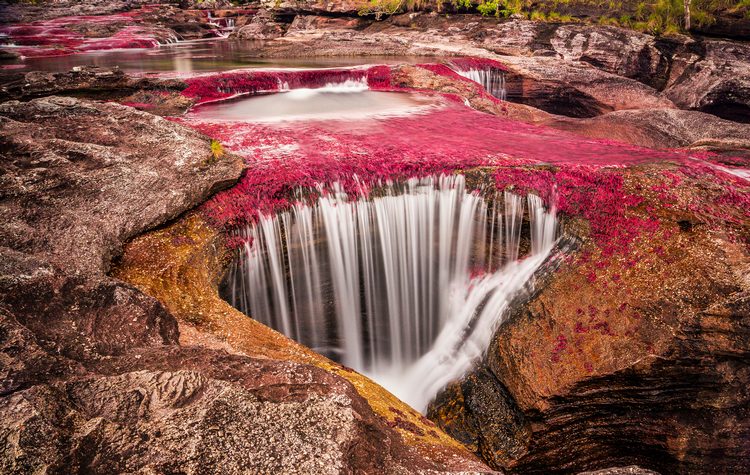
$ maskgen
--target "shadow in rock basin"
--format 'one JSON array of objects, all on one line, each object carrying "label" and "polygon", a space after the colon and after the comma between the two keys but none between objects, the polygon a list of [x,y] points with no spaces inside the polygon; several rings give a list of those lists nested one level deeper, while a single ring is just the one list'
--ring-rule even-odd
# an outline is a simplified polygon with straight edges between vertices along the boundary
[{"label": "shadow in rock basin", "polygon": [[[279,215],[261,218],[257,223],[237,230],[244,244],[224,283],[223,295],[234,307],[330,358],[365,373],[418,410],[425,411],[430,400],[446,384],[464,374],[487,347],[510,302],[527,283],[552,249],[557,225],[554,210],[546,211],[540,198],[530,194],[527,200],[511,193],[492,196],[488,202],[477,193],[467,193],[462,175],[411,179],[402,185],[390,183],[373,192],[374,198],[350,199],[336,183],[311,205],[299,204]],[[525,259],[519,259],[525,200],[530,227],[530,249]]]}]

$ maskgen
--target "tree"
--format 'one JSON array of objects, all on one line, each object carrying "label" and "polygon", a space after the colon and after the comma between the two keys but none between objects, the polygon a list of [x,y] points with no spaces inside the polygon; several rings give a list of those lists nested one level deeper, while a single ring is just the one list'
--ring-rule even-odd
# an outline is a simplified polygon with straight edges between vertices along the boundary
[{"label": "tree", "polygon": [[691,15],[690,10],[691,0],[683,0],[684,10],[684,27],[685,31],[689,31],[691,27]]}]

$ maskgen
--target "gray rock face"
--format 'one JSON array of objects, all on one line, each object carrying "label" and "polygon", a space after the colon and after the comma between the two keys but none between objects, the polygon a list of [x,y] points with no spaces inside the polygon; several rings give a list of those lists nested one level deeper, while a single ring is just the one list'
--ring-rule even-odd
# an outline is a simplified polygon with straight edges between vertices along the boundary
[{"label": "gray rock face", "polygon": [[96,103],[72,98],[50,97],[23,103],[13,101],[0,104],[0,132],[7,147],[2,162],[2,186],[4,199],[0,214],[5,225],[0,236],[0,245],[49,258],[52,264],[71,273],[91,275],[105,271],[112,256],[117,254],[120,243],[137,233],[157,225],[200,203],[214,192],[232,183],[239,175],[241,166],[237,159],[213,162],[207,137],[167,120],[120,105]]},{"label": "gray rock face", "polygon": [[741,43],[722,41],[706,41],[676,55],[675,62],[677,63],[665,92],[668,97],[681,108],[698,110],[710,113],[726,119],[750,123],[750,46]]}]

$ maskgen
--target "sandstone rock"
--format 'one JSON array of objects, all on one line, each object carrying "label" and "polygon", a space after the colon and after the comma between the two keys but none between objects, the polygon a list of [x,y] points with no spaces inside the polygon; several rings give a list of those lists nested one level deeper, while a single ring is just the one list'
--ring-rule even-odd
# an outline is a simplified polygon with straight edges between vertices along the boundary
[{"label": "sandstone rock", "polygon": [[[50,97],[23,103],[13,101],[0,104],[0,126],[5,144],[3,166],[3,193],[6,198],[0,213],[6,225],[0,240],[0,245],[47,257],[51,263],[69,272],[91,275],[106,271],[112,257],[119,252],[120,243],[137,233],[159,224],[196,205],[212,193],[230,184],[239,175],[241,166],[237,159],[223,159],[214,164],[206,137],[158,117],[116,104],[103,104],[70,98]],[[30,175],[24,170],[35,170]]]},{"label": "sandstone rock", "polygon": [[302,2],[298,2],[293,0],[284,0],[280,1],[274,0],[261,0],[260,3],[263,8],[285,12],[321,14],[329,13],[348,14],[356,16],[363,5],[356,0],[306,0]]},{"label": "sandstone rock", "polygon": [[626,467],[616,467],[610,468],[594,471],[582,472],[577,475],[659,475],[658,473],[653,471],[641,468],[637,466],[630,466]]},{"label": "sandstone rock", "polygon": [[[373,409],[350,382],[331,371],[310,364],[272,358],[272,352],[252,359],[231,346],[210,343],[207,347],[180,345],[177,320],[156,300],[128,284],[104,274],[125,240],[176,216],[238,178],[243,166],[234,155],[211,156],[208,138],[175,123],[123,106],[55,96],[22,103],[13,101],[0,104],[0,139],[2,143],[0,269],[0,472],[9,474],[44,473],[398,473],[491,472],[460,446],[433,454],[406,443],[400,432]],[[277,334],[277,344],[293,347],[294,343]]]},{"label": "sandstone rock", "polygon": [[[746,182],[712,175],[700,164],[693,170],[661,163],[621,171],[627,184],[642,197],[649,216],[659,216],[660,228],[669,232],[636,240],[627,254],[608,256],[585,238],[588,229],[571,223],[565,228],[583,240],[583,260],[574,259],[553,274],[541,273],[536,293],[527,304],[519,306],[497,332],[484,364],[457,384],[463,396],[457,396],[453,385],[437,399],[429,413],[440,426],[464,440],[478,440],[495,450],[482,452],[492,465],[512,473],[567,473],[633,464],[663,473],[734,473],[746,466],[750,453],[743,441],[750,433],[750,399],[745,389],[750,373],[750,282],[747,278],[750,260],[744,240],[750,235],[746,214],[722,217],[726,189],[748,190]],[[521,412],[523,424],[504,424],[505,430],[482,430],[498,422],[497,415]],[[465,396],[466,387],[482,385],[481,394],[493,394],[480,405]],[[652,193],[668,177],[675,178],[666,194]],[[515,435],[508,428],[525,426],[532,433]],[[496,379],[486,378],[486,367]],[[521,443],[522,451],[509,442]]]},{"label": "sandstone rock", "polygon": [[593,138],[612,139],[650,148],[692,148],[720,152],[750,153],[750,125],[727,121],[702,112],[673,109],[645,109],[616,111],[592,118],[578,119],[559,117],[552,117],[536,121],[556,128],[573,132]]},{"label": "sandstone rock", "polygon": [[553,56],[557,55],[550,41],[558,25],[526,20],[512,20],[499,23],[486,29],[477,40],[481,40],[481,45],[490,51],[501,55],[514,56],[530,56],[534,55],[547,56]]},{"label": "sandstone rock", "polygon": [[234,38],[248,40],[267,40],[276,38],[282,36],[286,30],[286,26],[275,21],[273,13],[266,10],[260,10],[251,20],[248,24],[233,31],[231,35]]},{"label": "sandstone rock", "polygon": [[658,40],[652,36],[615,27],[574,25],[563,25],[556,29],[550,42],[555,51],[568,61],[583,61],[605,71],[642,82],[660,90],[667,80],[671,63],[671,52],[667,48],[671,46],[667,40]]},{"label": "sandstone rock", "polygon": [[711,113],[725,119],[750,123],[750,46],[740,43],[707,40],[691,49],[681,53],[675,60],[678,64],[665,90],[666,95],[679,107]]},{"label": "sandstone rock", "polygon": [[498,59],[510,69],[506,74],[507,100],[532,106],[551,113],[575,117],[591,117],[615,110],[668,108],[675,108],[674,104],[659,92],[650,87],[631,79],[604,72],[588,64],[562,61],[555,58],[543,57],[524,58],[520,57],[503,56]]},{"label": "sandstone rock", "polygon": [[118,68],[76,67],[70,71],[56,73],[36,71],[6,76],[0,86],[0,101],[13,99],[22,100],[45,96],[70,94],[94,96],[99,95],[109,98],[119,97],[141,90],[162,92],[179,91],[187,86],[180,80],[158,80],[147,78],[137,78],[127,75]]}]

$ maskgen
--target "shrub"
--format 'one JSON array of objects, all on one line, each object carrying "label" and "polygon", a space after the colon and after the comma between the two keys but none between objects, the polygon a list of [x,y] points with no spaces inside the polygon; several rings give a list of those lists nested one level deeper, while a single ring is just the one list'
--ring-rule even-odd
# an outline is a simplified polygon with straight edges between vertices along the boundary
[{"label": "shrub", "polygon": [[222,144],[218,141],[214,139],[211,139],[210,142],[211,158],[210,163],[214,162],[220,159],[224,156],[224,149]]}]

